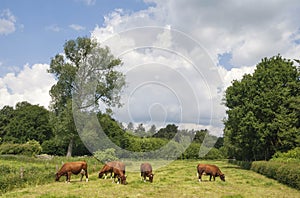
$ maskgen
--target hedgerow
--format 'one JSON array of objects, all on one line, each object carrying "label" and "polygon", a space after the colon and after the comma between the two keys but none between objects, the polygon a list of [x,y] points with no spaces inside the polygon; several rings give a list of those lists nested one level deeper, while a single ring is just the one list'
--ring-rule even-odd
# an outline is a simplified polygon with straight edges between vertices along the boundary
[{"label": "hedgerow", "polygon": [[251,169],[252,170],[268,177],[276,180],[289,186],[297,189],[300,190],[300,174],[299,163],[286,163],[282,162],[264,161],[254,161],[256,162],[252,162]]}]

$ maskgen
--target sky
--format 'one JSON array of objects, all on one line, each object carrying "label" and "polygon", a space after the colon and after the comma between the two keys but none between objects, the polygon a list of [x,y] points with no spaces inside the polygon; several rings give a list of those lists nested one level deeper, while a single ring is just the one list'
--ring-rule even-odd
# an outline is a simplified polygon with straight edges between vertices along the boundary
[{"label": "sky", "polygon": [[225,108],[221,103],[224,96],[224,92],[234,79],[241,79],[244,74],[254,72],[255,66],[263,57],[270,57],[280,54],[285,58],[294,59],[299,59],[300,46],[300,2],[295,0],[283,1],[236,1],[232,0],[224,1],[182,0],[175,1],[141,0],[124,0],[120,1],[102,0],[55,0],[51,1],[39,0],[1,0],[0,7],[0,108],[6,105],[14,106],[17,102],[26,101],[48,108],[50,99],[49,90],[56,81],[53,76],[47,73],[51,58],[63,51],[63,46],[66,41],[82,36],[96,38],[103,46],[108,45],[115,56],[121,58],[124,63],[121,70],[126,76],[127,85],[122,94],[123,107],[119,109],[114,109],[114,117],[125,124],[130,122],[143,123],[147,126],[154,124],[158,126],[163,126],[167,123],[174,123],[186,128],[207,128],[217,135],[221,135],[223,127],[222,120],[226,117]]}]

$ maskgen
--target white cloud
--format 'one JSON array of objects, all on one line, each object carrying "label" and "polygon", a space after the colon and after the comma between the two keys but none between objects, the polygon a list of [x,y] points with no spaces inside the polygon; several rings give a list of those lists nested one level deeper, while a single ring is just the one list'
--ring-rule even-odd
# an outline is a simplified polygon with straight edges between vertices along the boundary
[{"label": "white cloud", "polygon": [[88,6],[91,6],[96,4],[96,0],[76,0],[83,3]]},{"label": "white cloud", "polygon": [[32,104],[38,104],[47,108],[48,108],[50,99],[49,91],[51,87],[55,82],[54,78],[51,74],[47,73],[47,69],[49,69],[49,65],[45,64],[36,64],[31,67],[29,65],[25,65],[23,69],[18,73],[10,73],[6,74],[3,78],[0,78],[0,108],[6,105],[14,106],[17,102],[27,101]]},{"label": "white cloud", "polygon": [[[127,79],[129,83],[124,95],[125,110],[130,108],[131,102],[136,106],[130,110],[133,115],[149,120],[149,107],[157,102],[154,91],[148,88],[138,95],[129,95],[133,88],[148,79],[158,81],[151,74],[169,83],[169,87],[182,88],[182,91],[177,93],[183,101],[188,101],[187,110],[191,110],[186,123],[195,123],[195,115],[192,110],[200,110],[202,119],[199,124],[218,129],[222,124],[221,120],[225,117],[225,108],[219,103],[226,89],[234,79],[241,79],[244,74],[253,72],[257,63],[263,58],[281,54],[288,58],[299,58],[300,21],[299,2],[294,0],[288,2],[276,1],[272,3],[259,1],[246,1],[242,3],[238,1],[173,1],[165,1],[147,0],[146,2],[155,3],[155,5],[145,10],[129,13],[119,9],[105,16],[105,21],[102,27],[96,27],[92,33],[100,42],[111,47],[113,53],[122,57],[124,62],[125,72],[129,72]],[[219,66],[205,69],[207,64],[202,57],[204,53],[196,49],[191,49],[192,45],[180,43],[182,45],[174,46],[174,39],[183,39],[170,34],[166,29],[157,35],[156,39],[153,39],[153,31],[143,31],[143,27],[168,27],[173,30],[178,29],[194,39],[205,49],[213,63]],[[134,49],[142,43],[148,44],[150,38],[153,46],[167,48],[171,46],[174,51],[178,51],[186,57],[194,57],[203,76],[199,78],[198,72],[194,72],[192,64],[185,64],[182,57],[169,51],[152,50],[145,47],[141,49]],[[218,62],[218,56],[225,53],[233,54],[230,63],[235,67],[226,71]],[[128,122],[128,112],[117,109],[116,118]],[[152,65],[143,72],[132,73],[141,64]],[[156,114],[168,112],[169,106],[160,101],[164,109],[158,108]],[[171,106],[175,104],[171,97],[161,93],[161,97],[168,97]],[[130,31],[131,35],[122,32],[133,28],[140,28],[139,31]],[[196,97],[199,107],[195,106],[191,93],[195,93]],[[215,105],[212,118],[209,110],[211,104]],[[189,82],[186,87],[181,86],[183,81]],[[211,118],[211,123],[202,121],[206,118]],[[193,92],[188,93],[187,87],[192,87]],[[183,78],[176,76],[175,72],[182,74]],[[132,49],[124,53],[123,49]],[[209,84],[209,89],[205,87],[205,83]],[[166,76],[171,76],[168,82]],[[134,102],[127,99],[132,97]],[[160,67],[156,72],[155,67]],[[188,96],[192,99],[187,100]]]},{"label": "white cloud", "polygon": [[53,24],[48,26],[44,29],[55,32],[60,32],[61,30],[61,29],[57,24]]},{"label": "white cloud", "polygon": [[69,25],[70,28],[77,31],[85,30],[85,27],[81,26],[77,24],[73,24]]},{"label": "white cloud", "polygon": [[6,35],[15,32],[16,28],[15,26],[16,22],[16,18],[11,12],[9,9],[4,9],[0,14],[0,35],[2,34]]}]

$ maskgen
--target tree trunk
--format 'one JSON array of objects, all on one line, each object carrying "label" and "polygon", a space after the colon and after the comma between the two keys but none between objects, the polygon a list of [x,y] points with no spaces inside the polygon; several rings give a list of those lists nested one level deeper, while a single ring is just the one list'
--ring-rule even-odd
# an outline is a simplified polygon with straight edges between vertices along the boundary
[{"label": "tree trunk", "polygon": [[72,155],[73,141],[73,136],[70,140],[68,147],[67,153],[66,157],[71,157]]}]

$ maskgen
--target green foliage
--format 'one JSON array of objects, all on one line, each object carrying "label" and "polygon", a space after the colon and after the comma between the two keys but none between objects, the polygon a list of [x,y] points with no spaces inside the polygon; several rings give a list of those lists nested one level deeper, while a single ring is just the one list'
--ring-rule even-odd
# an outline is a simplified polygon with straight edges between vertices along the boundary
[{"label": "green foliage", "polygon": [[273,156],[271,160],[273,161],[290,162],[300,162],[300,147],[295,147],[297,148],[292,149],[287,152],[284,153],[280,152],[276,152]]},{"label": "green foliage", "polygon": [[98,159],[100,161],[104,163],[112,161],[118,160],[118,157],[116,156],[115,149],[111,148],[107,149],[106,149],[103,151],[99,150],[95,152],[94,153],[94,157]]},{"label": "green foliage", "polygon": [[178,130],[178,126],[177,126],[173,124],[168,124],[165,128],[161,128],[158,132],[153,135],[153,137],[162,138],[169,139],[169,140],[173,138],[177,134]]},{"label": "green foliage", "polygon": [[228,162],[232,164],[238,165],[240,167],[244,169],[249,170],[251,169],[252,162],[248,161],[240,161],[233,159],[229,159]]},{"label": "green foliage", "polygon": [[239,160],[244,160],[249,161],[253,160],[270,159],[273,154],[278,151],[284,152],[300,145],[300,116],[299,112],[300,100],[300,73],[298,68],[292,61],[284,59],[279,55],[269,59],[265,58],[258,64],[254,73],[245,75],[241,81],[234,80],[230,87],[227,88],[224,99],[226,107],[228,108],[227,113],[228,117],[225,121],[224,137],[224,141],[228,151],[229,157],[234,157]]},{"label": "green foliage", "polygon": [[0,155],[7,154],[24,155],[29,156],[33,156],[41,153],[42,149],[41,145],[37,141],[33,140],[31,140],[23,144],[5,143],[1,144],[0,147]]},{"label": "green foliage", "polygon": [[16,104],[15,109],[11,107],[7,106],[3,107],[0,111],[0,136],[4,142],[24,143],[30,140],[35,140],[40,143],[53,137],[53,134],[49,120],[49,112],[43,107],[36,105],[32,105],[27,102],[20,102]]},{"label": "green foliage", "polygon": [[297,189],[300,190],[300,174],[299,163],[286,163],[270,161],[269,162],[265,161],[257,161],[252,163],[251,170],[255,171],[266,176],[277,180],[280,182]]},{"label": "green foliage", "polygon": [[60,156],[65,155],[66,151],[66,146],[59,144],[57,140],[53,138],[53,139],[48,140],[43,142],[41,146],[42,146],[42,152],[46,154],[53,155],[55,155]]},{"label": "green foliage", "polygon": [[[82,108],[81,104],[86,100],[85,89],[95,89],[95,94],[92,98],[92,104],[99,104],[100,102],[110,107],[120,105],[120,91],[125,84],[124,75],[116,70],[115,68],[122,65],[122,61],[111,54],[109,48],[107,47],[102,48],[96,41],[86,37],[79,37],[75,40],[70,40],[65,43],[64,48],[64,54],[58,54],[51,60],[49,72],[50,73],[54,74],[57,79],[57,83],[51,87],[50,93],[52,100],[51,109],[55,112],[53,121],[55,132],[57,139],[61,139],[68,144],[67,156],[71,156],[72,154],[74,144],[82,144],[77,133],[72,112],[72,102],[73,94],[78,95],[78,99],[75,104],[79,103],[79,108]],[[86,83],[87,79],[92,78],[91,75],[97,75],[96,79],[97,83],[93,85]],[[80,87],[86,85],[86,87]],[[90,106],[90,103],[86,108]]]}]

